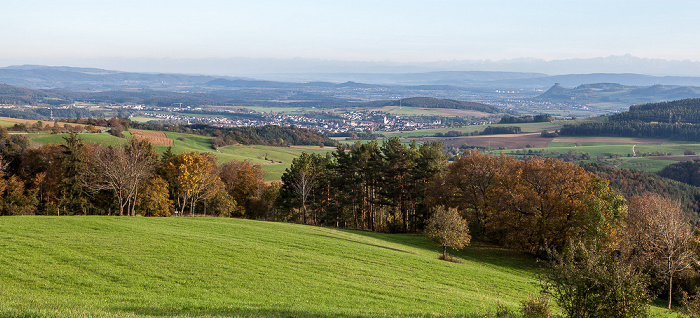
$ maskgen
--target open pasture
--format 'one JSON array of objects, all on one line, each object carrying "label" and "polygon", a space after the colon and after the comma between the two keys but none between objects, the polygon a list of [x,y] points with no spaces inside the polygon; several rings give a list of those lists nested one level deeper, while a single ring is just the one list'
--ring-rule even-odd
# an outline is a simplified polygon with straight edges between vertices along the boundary
[{"label": "open pasture", "polygon": [[[453,263],[437,260],[442,249],[419,235],[386,234],[283,223],[221,218],[155,218],[88,216],[17,216],[2,218],[0,225],[0,297],[0,317],[357,317],[494,317],[497,305],[508,307],[512,313],[519,313],[520,302],[538,290],[537,274],[545,264],[519,252],[475,243],[461,251],[449,251],[464,263]],[[652,307],[652,314],[663,317],[672,317],[664,308]]]},{"label": "open pasture", "polygon": [[218,218],[17,217],[5,217],[0,232],[0,286],[0,316],[57,316],[124,317],[157,316],[180,317],[230,317],[234,316],[313,317],[381,317],[440,315],[459,316],[493,312],[498,302],[517,311],[519,302],[537,289],[535,274],[539,265],[531,258],[517,252],[477,245],[455,254],[463,260],[464,265],[437,260],[441,250],[422,236],[410,235],[392,235],[289,224]]}]

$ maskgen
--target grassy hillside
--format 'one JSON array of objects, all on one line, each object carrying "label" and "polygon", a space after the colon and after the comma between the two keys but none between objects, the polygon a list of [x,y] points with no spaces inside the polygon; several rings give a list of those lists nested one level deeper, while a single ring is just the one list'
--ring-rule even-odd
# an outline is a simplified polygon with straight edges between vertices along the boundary
[{"label": "grassy hillside", "polygon": [[307,316],[320,317],[343,316],[432,316],[436,314],[455,315],[493,312],[498,301],[516,310],[520,301],[537,289],[534,274],[538,265],[532,259],[515,252],[485,247],[474,247],[456,254],[465,261],[463,265],[437,260],[440,249],[419,235],[391,235],[288,224],[233,219],[201,218],[35,217],[4,217],[0,226],[0,317],[25,316],[86,316],[99,317],[152,316]]}]

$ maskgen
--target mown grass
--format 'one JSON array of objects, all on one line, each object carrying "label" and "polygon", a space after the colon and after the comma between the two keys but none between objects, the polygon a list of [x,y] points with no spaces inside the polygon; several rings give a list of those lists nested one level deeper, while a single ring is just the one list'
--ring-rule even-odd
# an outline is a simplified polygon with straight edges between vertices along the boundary
[{"label": "mown grass", "polygon": [[269,222],[212,218],[22,217],[4,217],[0,223],[0,316],[66,316],[116,317],[159,316],[191,317],[272,316],[349,317],[462,315],[492,312],[497,302],[516,309],[520,300],[537,289],[535,275],[538,265],[530,258],[515,252],[487,247],[472,247],[457,255],[463,259],[464,265],[437,260],[439,248],[419,235],[391,235]]},{"label": "mown grass", "polygon": [[[497,304],[505,305],[513,312],[519,312],[520,301],[538,290],[537,274],[542,265],[530,257],[514,251],[476,244],[454,254],[464,263],[458,264],[438,260],[440,248],[419,235],[397,235],[258,221],[216,218],[129,218],[92,216],[48,217],[19,216],[0,219],[0,317],[402,317],[493,317]],[[655,315],[669,316],[666,310],[655,306],[652,311]]]}]

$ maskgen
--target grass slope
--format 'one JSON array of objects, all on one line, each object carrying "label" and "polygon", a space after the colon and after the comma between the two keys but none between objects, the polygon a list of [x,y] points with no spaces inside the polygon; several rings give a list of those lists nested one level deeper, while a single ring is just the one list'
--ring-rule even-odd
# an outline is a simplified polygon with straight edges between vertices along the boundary
[{"label": "grass slope", "polygon": [[33,217],[5,217],[0,220],[0,294],[0,317],[27,316],[80,316],[103,317],[170,316],[185,317],[288,316],[335,317],[468,315],[492,312],[499,301],[516,311],[520,301],[538,288],[534,275],[537,265],[532,259],[515,252],[488,247],[471,247],[457,255],[465,261],[463,265],[436,260],[440,249],[419,235],[392,235],[278,223],[230,219],[206,218]]}]

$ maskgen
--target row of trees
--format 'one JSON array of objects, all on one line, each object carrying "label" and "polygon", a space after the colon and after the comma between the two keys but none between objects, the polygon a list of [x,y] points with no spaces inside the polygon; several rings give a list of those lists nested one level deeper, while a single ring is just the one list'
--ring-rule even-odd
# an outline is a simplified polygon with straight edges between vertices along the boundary
[{"label": "row of trees", "polygon": [[364,143],[358,142],[347,151],[339,146],[336,151],[325,156],[304,153],[298,158],[294,159],[291,167],[282,177],[283,184],[279,200],[279,211],[281,218],[310,224],[393,232],[415,232],[422,229],[428,213],[424,198],[431,180],[445,169],[446,159],[442,151],[442,144],[437,142],[427,142],[419,147],[415,142],[408,145],[402,144],[398,138],[391,138],[381,145],[376,141]]},{"label": "row of trees", "polygon": [[621,122],[613,121],[607,122],[592,122],[575,125],[564,125],[557,133],[562,136],[612,136],[625,137],[648,138],[666,138],[674,140],[695,141],[700,141],[700,126],[691,124],[654,123],[650,123],[635,121],[623,121]]},{"label": "row of trees", "polygon": [[284,218],[305,223],[391,232],[417,232],[423,230],[431,214],[429,207],[442,205],[459,210],[470,226],[470,233],[477,238],[535,253],[542,252],[549,248],[561,249],[569,238],[587,236],[594,237],[605,231],[611,222],[619,219],[624,208],[624,199],[613,191],[605,181],[575,165],[558,160],[535,158],[522,162],[507,156],[488,156],[475,151],[467,151],[448,166],[439,143],[428,142],[420,146],[414,144],[405,145],[395,138],[385,142],[380,146],[377,142],[357,143],[347,152],[340,147],[332,155],[324,156],[305,153],[294,161],[291,168],[283,175],[279,209]]},{"label": "row of trees", "polygon": [[107,146],[83,142],[76,134],[70,134],[61,145],[49,144],[33,149],[14,136],[5,140],[3,150],[3,178],[0,183],[1,196],[0,214],[86,214],[168,216],[175,212],[179,215],[210,214],[225,216],[244,216],[254,218],[264,218],[270,216],[278,188],[276,185],[266,185],[263,181],[264,174],[260,167],[247,162],[233,161],[219,166],[211,153],[189,152],[174,154],[169,149],[160,157],[148,141],[131,139],[120,146]]}]

